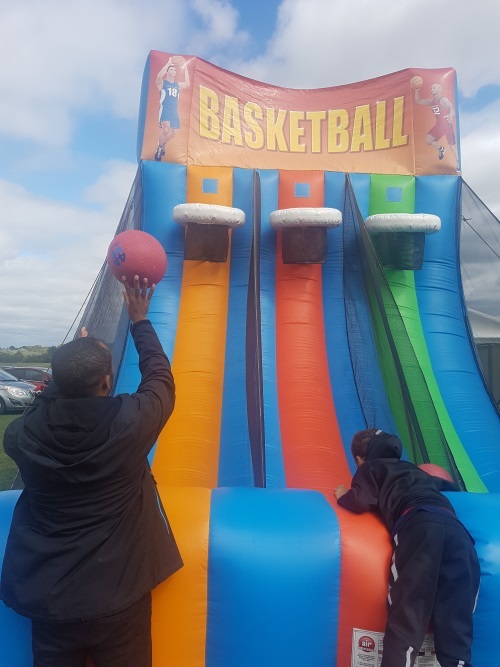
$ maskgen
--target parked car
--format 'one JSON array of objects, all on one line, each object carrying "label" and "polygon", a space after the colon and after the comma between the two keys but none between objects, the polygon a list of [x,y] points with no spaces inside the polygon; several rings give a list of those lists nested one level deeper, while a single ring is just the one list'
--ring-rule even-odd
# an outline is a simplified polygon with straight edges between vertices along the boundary
[{"label": "parked car", "polygon": [[14,376],[0,368],[0,415],[10,411],[23,411],[30,405],[35,395],[34,387],[28,383],[20,381]]},{"label": "parked car", "polygon": [[41,391],[47,387],[52,377],[51,369],[47,367],[29,366],[22,366],[2,365],[0,368],[5,371],[16,377],[17,379],[30,384],[34,386],[37,393]]}]

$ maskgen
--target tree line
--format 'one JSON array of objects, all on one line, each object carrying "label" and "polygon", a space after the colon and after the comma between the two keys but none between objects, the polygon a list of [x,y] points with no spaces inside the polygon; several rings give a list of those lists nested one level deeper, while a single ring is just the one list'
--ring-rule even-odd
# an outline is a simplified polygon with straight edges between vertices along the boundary
[{"label": "tree line", "polygon": [[0,348],[0,363],[5,364],[17,364],[21,363],[38,364],[50,363],[57,346],[43,346],[38,345],[34,346],[26,346],[18,348],[11,346],[8,348]]}]

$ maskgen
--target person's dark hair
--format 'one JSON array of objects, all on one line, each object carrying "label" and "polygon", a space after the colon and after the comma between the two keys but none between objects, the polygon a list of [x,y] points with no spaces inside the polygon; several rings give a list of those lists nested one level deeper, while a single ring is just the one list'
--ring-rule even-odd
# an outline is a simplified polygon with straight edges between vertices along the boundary
[{"label": "person's dark hair", "polygon": [[351,446],[351,450],[353,457],[359,456],[365,459],[368,453],[370,441],[377,432],[378,429],[372,428],[359,431],[355,433],[352,439]]},{"label": "person's dark hair", "polygon": [[69,398],[82,398],[96,395],[101,381],[107,375],[112,375],[112,357],[108,348],[100,340],[90,337],[82,337],[65,344],[58,348],[53,354],[51,363],[53,379],[62,397]]}]

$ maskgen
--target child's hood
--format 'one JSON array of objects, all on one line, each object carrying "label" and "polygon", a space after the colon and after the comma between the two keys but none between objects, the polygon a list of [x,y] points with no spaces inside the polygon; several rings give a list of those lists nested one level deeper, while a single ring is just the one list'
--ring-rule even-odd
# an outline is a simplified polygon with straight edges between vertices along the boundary
[{"label": "child's hood", "polygon": [[400,459],[402,454],[402,444],[400,440],[397,436],[378,430],[371,439],[369,445],[367,460],[371,460],[379,458],[395,458]]}]

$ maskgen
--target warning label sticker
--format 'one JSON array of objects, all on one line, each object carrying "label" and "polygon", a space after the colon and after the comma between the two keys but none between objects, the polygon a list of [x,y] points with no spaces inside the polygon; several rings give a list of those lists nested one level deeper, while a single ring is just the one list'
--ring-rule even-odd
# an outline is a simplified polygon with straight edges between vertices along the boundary
[{"label": "warning label sticker", "polygon": [[[352,658],[351,667],[380,667],[382,658],[384,633],[365,630],[354,628],[353,633]],[[434,636],[430,634],[425,636],[424,642],[415,661],[415,667],[439,667],[439,663],[436,658],[434,644]]]}]

